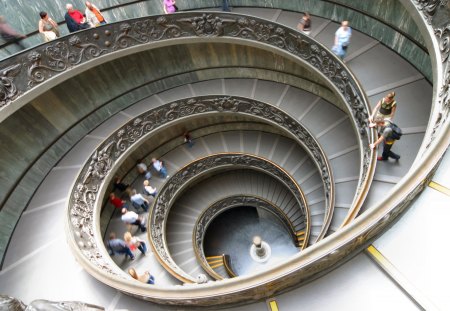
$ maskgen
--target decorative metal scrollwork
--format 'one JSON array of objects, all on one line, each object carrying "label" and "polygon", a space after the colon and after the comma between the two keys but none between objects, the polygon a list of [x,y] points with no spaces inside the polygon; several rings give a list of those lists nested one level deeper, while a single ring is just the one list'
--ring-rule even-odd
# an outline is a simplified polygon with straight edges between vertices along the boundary
[{"label": "decorative metal scrollwork", "polygon": [[443,125],[447,124],[450,111],[450,26],[450,21],[449,16],[450,12],[448,0],[413,0],[419,12],[421,12],[428,23],[433,30],[439,45],[440,59],[442,66],[443,76],[443,80],[438,82],[439,93],[438,94],[438,105],[436,108],[439,112],[433,120],[434,124],[426,145],[426,149],[430,147],[437,136],[440,132]]},{"label": "decorative metal scrollwork", "polygon": [[[150,236],[150,240],[158,256],[164,261],[164,265],[172,271],[172,274],[184,281],[188,280],[195,283],[195,277],[191,276],[178,266],[169,254],[168,246],[166,245],[165,232],[166,223],[169,212],[174,199],[178,196],[184,185],[188,185],[192,179],[197,178],[203,174],[223,169],[232,165],[233,169],[239,168],[254,169],[262,171],[276,178],[283,183],[284,186],[288,188],[297,201],[298,206],[305,220],[305,225],[307,234],[305,240],[306,245],[309,234],[309,213],[304,195],[297,184],[294,181],[286,172],[266,159],[251,155],[238,153],[225,153],[221,154],[216,154],[200,159],[181,169],[161,188],[149,216]],[[282,219],[287,218],[284,214]],[[199,241],[195,241],[197,246]]]},{"label": "decorative metal scrollwork", "polygon": [[96,58],[106,53],[108,51],[100,47],[96,44],[90,42],[88,38],[84,36],[83,39],[77,35],[73,35],[68,38],[68,42],[61,41],[47,46],[43,49],[42,53],[36,50],[31,51],[27,56],[29,63],[27,72],[28,80],[27,87],[31,88],[38,84],[43,82],[49,78],[68,69],[94,58]]},{"label": "decorative metal scrollwork", "polygon": [[448,0],[413,0],[416,4],[418,9],[423,12],[424,15],[428,22],[429,23],[431,24],[433,16],[435,15],[439,7],[439,6],[443,6],[447,5]]},{"label": "decorative metal scrollwork", "polygon": [[16,84],[14,82],[14,77],[18,75],[21,70],[22,66],[21,64],[16,64],[7,67],[0,70],[0,107],[3,107],[16,98],[19,94]]},{"label": "decorative metal scrollwork", "polygon": [[140,18],[121,23],[110,24],[95,28],[57,39],[51,42],[36,47],[30,52],[25,52],[27,61],[23,63],[23,53],[18,54],[9,59],[13,67],[25,67],[24,71],[16,72],[17,78],[13,80],[9,79],[6,84],[8,91],[6,96],[1,93],[2,105],[9,105],[26,91],[30,91],[38,85],[65,72],[69,69],[113,52],[148,43],[177,38],[197,37],[206,39],[220,36],[250,40],[274,46],[284,50],[302,59],[330,79],[348,102],[359,132],[362,136],[367,134],[367,119],[369,109],[362,92],[355,79],[351,78],[351,74],[342,64],[334,54],[311,38],[282,25],[256,18],[220,13],[184,13],[167,16],[160,16]]},{"label": "decorative metal scrollwork", "polygon": [[[73,190],[70,198],[69,217],[73,238],[88,260],[108,273],[117,274],[107,259],[104,258],[98,250],[102,242],[101,237],[96,237],[94,227],[94,208],[98,199],[98,192],[105,178],[114,167],[116,160],[152,131],[178,119],[206,113],[239,113],[263,119],[276,124],[292,134],[296,139],[311,155],[320,171],[326,197],[326,215],[331,216],[334,199],[332,176],[328,162],[320,146],[307,129],[306,129],[293,118],[274,106],[257,101],[238,97],[216,96],[205,96],[178,101],[160,106],[146,112],[130,121],[119,129],[100,145],[83,168],[76,182],[76,186]],[[154,220],[151,230],[152,235],[159,236],[163,234],[164,227],[161,225],[166,216],[168,206],[164,204],[169,202],[170,197],[165,197],[166,202],[156,205],[154,212]],[[283,174],[278,175],[273,171],[273,175],[291,186],[291,190],[299,199],[302,195],[293,183],[288,182]],[[208,161],[200,163],[198,169],[202,169],[209,164],[217,164],[221,161],[209,159]],[[165,253],[161,253],[162,260],[169,262],[171,258]],[[174,185],[180,177],[171,177],[170,185]],[[235,157],[234,163],[239,164],[244,158]],[[160,193],[159,200],[164,200]],[[267,170],[272,169],[267,165]]]}]

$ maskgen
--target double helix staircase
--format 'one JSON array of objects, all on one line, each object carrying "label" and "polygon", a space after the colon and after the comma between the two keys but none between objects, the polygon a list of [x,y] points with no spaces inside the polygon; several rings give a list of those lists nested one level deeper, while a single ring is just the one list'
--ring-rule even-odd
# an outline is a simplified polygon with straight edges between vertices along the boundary
[{"label": "double helix staircase", "polygon": [[[259,100],[280,108],[306,126],[322,147],[331,165],[335,186],[335,205],[327,236],[340,228],[352,203],[357,189],[361,159],[355,131],[349,118],[343,111],[320,97],[288,85],[259,79],[226,78],[183,85],[154,95],[127,108],[107,120],[86,136],[63,157],[42,182],[22,215],[13,235],[4,261],[0,290],[28,299],[37,293],[19,293],[23,287],[22,276],[27,274],[29,283],[38,284],[42,279],[50,286],[38,288],[38,296],[45,296],[54,290],[67,299],[93,300],[103,305],[111,304],[111,297],[115,297],[117,306],[127,305],[143,306],[141,302],[125,296],[117,296],[115,291],[89,277],[73,259],[61,235],[67,195],[80,168],[90,157],[96,146],[122,124],[148,110],[177,100],[204,95],[240,96]],[[432,87],[414,67],[392,51],[375,40],[355,30],[345,63],[355,74],[366,91],[373,106],[388,91],[395,89],[399,103],[395,120],[404,130],[404,136],[394,147],[402,157],[400,162],[379,162],[372,185],[362,210],[366,211],[392,188],[412,166],[422,141],[429,117],[430,107],[423,104],[431,101]],[[199,130],[192,149],[181,143],[161,156],[167,164],[170,175],[197,159],[216,153],[237,152],[253,154],[273,161],[292,176],[304,193],[311,213],[311,233],[309,244],[314,243],[324,225],[325,195],[319,171],[302,147],[292,139],[278,133],[253,130],[244,124],[237,123],[235,128],[203,134]],[[292,194],[275,180],[261,172],[237,170],[211,177],[201,185],[183,193],[173,206],[168,218],[167,241],[172,256],[179,266],[194,276],[203,271],[192,247],[192,231],[197,218],[204,208],[225,197],[238,194],[258,196],[279,207],[292,219],[299,244],[305,237],[300,223],[294,223],[298,219]],[[125,272],[130,265],[139,270],[150,270],[155,277],[157,286],[181,285],[180,281],[167,272],[153,253],[149,252],[146,256],[139,256],[134,263],[118,257],[113,259]],[[234,12],[266,17],[277,16],[276,22],[294,27],[300,15],[277,10],[236,8]],[[311,35],[330,48],[337,24],[328,20],[313,17],[314,30]],[[234,276],[225,257],[234,254],[217,254],[220,258],[220,264],[209,259],[210,267],[225,278]],[[105,229],[106,234],[113,231],[120,237],[125,229],[116,212]],[[54,276],[64,274],[66,278],[83,285],[75,296],[69,285]],[[128,178],[136,189],[141,190],[143,179],[129,172]],[[154,176],[151,183],[159,189],[165,181]],[[37,234],[29,235],[30,228],[39,228]],[[148,160],[153,150],[148,150]],[[63,268],[59,262],[66,262]]]}]

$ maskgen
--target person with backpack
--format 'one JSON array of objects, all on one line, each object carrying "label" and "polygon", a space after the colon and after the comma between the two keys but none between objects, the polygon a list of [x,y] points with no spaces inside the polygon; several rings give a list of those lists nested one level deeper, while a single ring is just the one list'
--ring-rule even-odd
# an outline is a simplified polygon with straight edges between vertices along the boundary
[{"label": "person with backpack", "polygon": [[375,143],[369,145],[371,149],[373,149],[383,142],[383,149],[382,156],[378,156],[377,159],[379,161],[385,161],[392,158],[398,161],[401,156],[391,151],[391,149],[395,141],[400,139],[402,134],[401,130],[398,126],[391,122],[380,117],[377,117],[374,121],[379,130],[379,137]]}]

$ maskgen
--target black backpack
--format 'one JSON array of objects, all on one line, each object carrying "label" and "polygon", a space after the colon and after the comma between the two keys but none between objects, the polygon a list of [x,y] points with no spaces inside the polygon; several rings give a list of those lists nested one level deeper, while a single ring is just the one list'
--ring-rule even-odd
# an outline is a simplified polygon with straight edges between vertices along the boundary
[{"label": "black backpack", "polygon": [[400,140],[400,139],[403,134],[401,128],[399,128],[396,124],[389,121],[388,127],[392,129],[392,133],[391,137],[396,140]]}]

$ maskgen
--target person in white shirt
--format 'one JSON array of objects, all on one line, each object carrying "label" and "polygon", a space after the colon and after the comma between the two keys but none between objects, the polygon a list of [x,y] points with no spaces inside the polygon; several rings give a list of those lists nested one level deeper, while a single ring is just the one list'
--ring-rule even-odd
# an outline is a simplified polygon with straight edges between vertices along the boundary
[{"label": "person in white shirt", "polygon": [[139,193],[134,189],[133,189],[131,193],[131,195],[130,199],[132,203],[132,204],[137,210],[140,206],[146,213],[148,211],[149,207],[149,201],[145,198]]},{"label": "person in white shirt", "polygon": [[157,191],[157,189],[150,186],[148,179],[143,182],[144,188],[144,193],[147,195],[151,196],[156,197]]},{"label": "person in white shirt", "polygon": [[167,170],[162,161],[158,160],[155,158],[153,158],[152,161],[154,169],[159,173],[162,178],[166,178],[170,177],[167,175]]},{"label": "person in white shirt", "polygon": [[349,26],[349,22],[347,21],[342,21],[341,25],[338,29],[335,34],[333,50],[342,60],[345,56],[349,45],[352,33],[352,31],[350,27]]},{"label": "person in white shirt", "polygon": [[126,208],[123,208],[122,211],[122,216],[121,218],[122,220],[125,224],[134,225],[138,226],[141,231],[141,232],[145,232],[147,229],[144,224],[143,220],[140,219],[138,214],[132,211],[128,211]]}]

